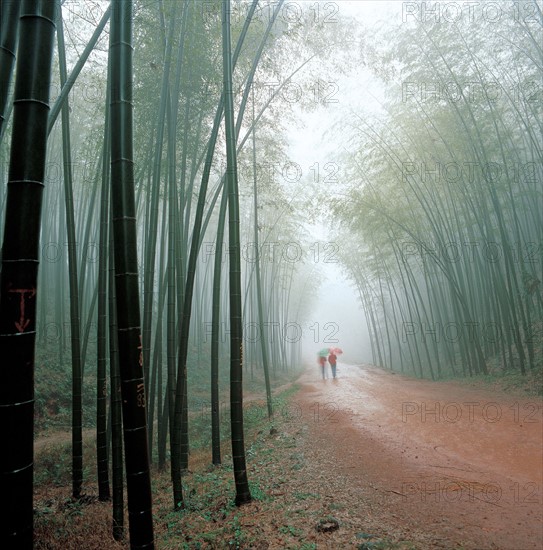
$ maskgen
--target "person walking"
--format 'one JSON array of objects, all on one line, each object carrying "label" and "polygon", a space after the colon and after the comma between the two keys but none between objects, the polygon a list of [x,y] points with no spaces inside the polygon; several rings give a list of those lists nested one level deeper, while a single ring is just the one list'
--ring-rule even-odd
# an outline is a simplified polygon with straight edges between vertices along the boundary
[{"label": "person walking", "polygon": [[326,361],[326,357],[324,356],[319,356],[319,358],[318,360],[321,367],[322,378],[325,379]]},{"label": "person walking", "polygon": [[334,351],[331,351],[329,356],[328,357],[328,361],[330,365],[333,377],[335,380],[336,376],[337,357],[334,352]]}]

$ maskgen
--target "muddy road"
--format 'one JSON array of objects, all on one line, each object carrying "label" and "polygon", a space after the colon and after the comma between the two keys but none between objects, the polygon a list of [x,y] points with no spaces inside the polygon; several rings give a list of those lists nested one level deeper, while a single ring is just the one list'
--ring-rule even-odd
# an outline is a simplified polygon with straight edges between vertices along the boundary
[{"label": "muddy road", "polygon": [[375,509],[391,529],[405,533],[426,532],[436,548],[510,549],[522,550],[543,548],[543,427],[541,398],[500,393],[472,387],[460,382],[433,382],[409,378],[369,366],[358,366],[339,363],[337,379],[319,379],[318,367],[309,369],[299,380],[301,389],[294,399],[292,415],[298,414],[308,420],[315,448],[314,461],[325,455],[328,464],[332,461],[336,475],[344,477],[350,492],[373,490]]}]

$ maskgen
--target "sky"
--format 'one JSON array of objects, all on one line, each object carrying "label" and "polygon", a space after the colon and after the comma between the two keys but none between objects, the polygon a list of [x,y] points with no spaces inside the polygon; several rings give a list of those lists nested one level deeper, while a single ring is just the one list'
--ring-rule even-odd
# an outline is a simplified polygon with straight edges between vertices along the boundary
[{"label": "sky", "polygon": [[401,0],[336,0],[334,3],[338,5],[339,13],[351,16],[364,21],[377,21],[390,14],[394,14],[401,13]]}]

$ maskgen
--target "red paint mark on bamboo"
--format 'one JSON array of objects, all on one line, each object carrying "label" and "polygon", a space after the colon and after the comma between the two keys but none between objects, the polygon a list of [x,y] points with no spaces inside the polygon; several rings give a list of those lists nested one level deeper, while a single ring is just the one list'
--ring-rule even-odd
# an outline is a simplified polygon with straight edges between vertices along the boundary
[{"label": "red paint mark on bamboo", "polygon": [[15,325],[19,333],[23,333],[29,324],[31,319],[25,319],[25,295],[29,294],[29,299],[36,295],[36,291],[35,287],[30,289],[9,289],[9,293],[16,293],[20,294],[20,315],[19,322],[15,321]]}]

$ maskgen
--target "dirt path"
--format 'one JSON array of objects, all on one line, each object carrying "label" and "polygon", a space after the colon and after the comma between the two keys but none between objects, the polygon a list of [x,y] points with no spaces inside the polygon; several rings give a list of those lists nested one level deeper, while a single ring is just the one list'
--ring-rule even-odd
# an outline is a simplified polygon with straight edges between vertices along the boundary
[{"label": "dirt path", "polygon": [[367,504],[369,490],[371,494],[370,511],[365,504],[363,515],[379,515],[379,522],[384,528],[401,534],[406,539],[419,540],[422,532],[429,548],[455,548],[528,550],[543,548],[543,440],[542,399],[516,397],[473,388],[457,382],[430,382],[394,375],[375,367],[338,364],[338,379],[319,380],[317,368],[307,371],[300,379],[301,389],[295,398],[293,413],[309,421],[311,460],[333,469],[353,498],[357,495]]}]

